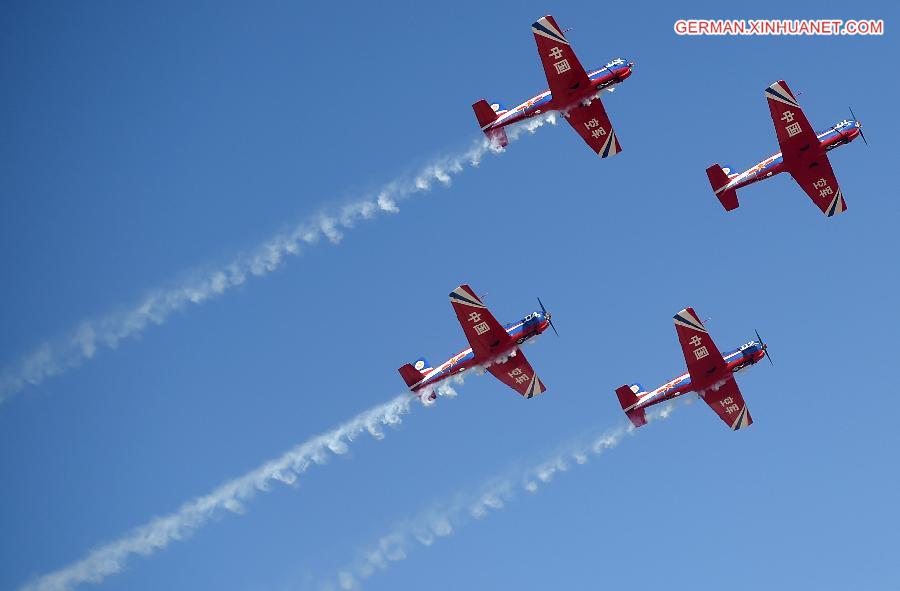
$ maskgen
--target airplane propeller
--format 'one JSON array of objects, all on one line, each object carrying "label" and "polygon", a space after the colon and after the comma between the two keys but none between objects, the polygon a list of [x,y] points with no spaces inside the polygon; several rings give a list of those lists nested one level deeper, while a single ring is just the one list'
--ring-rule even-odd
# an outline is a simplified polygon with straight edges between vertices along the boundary
[{"label": "airplane propeller", "polygon": [[758,332],[759,331],[755,331],[756,333],[757,338],[766,357],[770,362],[770,364],[774,365],[774,363],[771,358],[767,350],[767,346],[763,341],[761,337]]},{"label": "airplane propeller", "polygon": [[543,314],[556,335],[559,336],[558,332],[551,320],[552,314],[548,313],[545,307],[541,301],[539,297],[537,298]]},{"label": "airplane propeller", "polygon": [[860,122],[859,121],[856,117],[851,107],[848,106],[849,109],[851,113],[853,120],[857,122],[860,135],[866,145],[868,145],[867,141],[862,131],[862,127]]}]

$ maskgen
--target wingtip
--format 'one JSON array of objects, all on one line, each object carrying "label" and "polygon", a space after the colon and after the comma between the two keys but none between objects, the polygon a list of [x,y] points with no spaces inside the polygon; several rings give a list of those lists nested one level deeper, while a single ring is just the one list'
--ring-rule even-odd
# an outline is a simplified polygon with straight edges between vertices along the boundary
[{"label": "wingtip", "polygon": [[673,316],[673,319],[678,319],[687,313],[693,316],[694,315],[692,307],[685,307]]},{"label": "wingtip", "polygon": [[753,420],[746,406],[744,406],[732,426],[732,430],[735,431],[748,427],[753,424]]},{"label": "wingtip", "polygon": [[481,306],[482,304],[480,298],[468,284],[462,284],[448,294],[451,301],[466,303],[472,305]]},{"label": "wingtip", "polygon": [[847,208],[842,191],[839,189],[835,197],[832,201],[825,213],[828,218],[844,212]]},{"label": "wingtip", "polygon": [[545,15],[532,24],[532,30],[536,35],[554,40],[555,42],[568,44],[565,38],[564,32],[560,29],[554,18],[550,15]]},{"label": "wingtip", "polygon": [[452,298],[461,290],[465,290],[468,286],[466,284],[462,284],[455,287],[457,288],[452,289],[448,296]]},{"label": "wingtip", "polygon": [[795,107],[799,107],[796,96],[784,80],[779,80],[767,86],[764,92],[764,96],[768,99],[786,103]]}]

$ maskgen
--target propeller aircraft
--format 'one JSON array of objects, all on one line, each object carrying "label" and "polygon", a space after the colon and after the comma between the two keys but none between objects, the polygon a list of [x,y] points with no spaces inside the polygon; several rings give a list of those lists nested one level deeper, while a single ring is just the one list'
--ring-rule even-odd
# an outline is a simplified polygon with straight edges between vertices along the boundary
[{"label": "propeller aircraft", "polygon": [[544,113],[559,111],[593,151],[603,158],[614,156],[622,150],[599,96],[603,90],[613,91],[616,85],[631,76],[634,64],[618,57],[602,68],[586,72],[553,17],[547,14],[531,26],[550,90],[544,91],[512,109],[506,109],[498,103],[490,104],[483,99],[472,105],[482,130],[494,144],[504,147],[509,143],[504,127]]},{"label": "propeller aircraft", "polygon": [[645,413],[647,408],[667,401],[691,392],[696,392],[733,431],[749,426],[753,422],[734,377],[735,373],[755,364],[765,357],[772,363],[766,345],[756,332],[758,338],[722,355],[692,307],[687,307],[674,316],[674,323],[689,371],[649,392],[644,391],[640,384],[624,385],[615,390],[623,409],[634,426],[639,427],[647,423]]},{"label": "propeller aircraft", "polygon": [[850,109],[852,119],[845,119],[823,132],[815,133],[786,82],[781,80],[769,85],[765,93],[781,151],[771,156],[742,173],[732,174],[730,169],[714,164],[707,169],[707,176],[714,192],[726,211],[732,211],[739,206],[736,190],[785,171],[789,173],[825,215],[830,217],[847,210],[847,206],[826,153],[859,137],[866,143],[861,124]]},{"label": "propeller aircraft", "polygon": [[549,314],[538,297],[541,310],[532,312],[517,322],[502,326],[468,285],[460,285],[449,294],[451,303],[470,346],[436,367],[432,367],[425,358],[419,358],[413,364],[407,363],[398,370],[411,392],[426,400],[436,399],[435,387],[438,383],[475,367],[482,367],[525,398],[531,398],[546,391],[546,387],[538,377],[520,349],[522,344],[550,328],[558,335]]}]

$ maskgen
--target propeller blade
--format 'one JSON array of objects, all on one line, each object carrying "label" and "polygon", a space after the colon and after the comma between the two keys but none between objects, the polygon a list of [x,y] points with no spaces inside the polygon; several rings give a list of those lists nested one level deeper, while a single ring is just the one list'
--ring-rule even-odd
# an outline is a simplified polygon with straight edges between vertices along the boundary
[{"label": "propeller blade", "polygon": [[856,118],[855,114],[852,109],[852,107],[848,106],[849,111],[850,110],[852,118],[855,121],[859,124],[859,128],[858,126],[860,136],[863,140],[866,146],[867,145],[868,145],[867,141],[863,133],[862,129],[861,124],[857,118]]},{"label": "propeller blade", "polygon": [[556,335],[559,336],[559,334],[557,330],[553,324],[551,319],[551,315],[547,313],[547,311],[540,298],[538,297],[537,299],[541,308],[543,314],[546,318],[550,327],[551,327]]},{"label": "propeller blade", "polygon": [[548,320],[550,326],[553,330],[557,337],[559,337],[559,334],[557,330],[554,325],[553,326],[552,320]]},{"label": "propeller blade", "polygon": [[761,346],[767,359],[771,362],[769,363],[775,366],[768,352],[766,344],[763,341],[757,330],[755,328],[755,334],[756,332],[757,339]]}]

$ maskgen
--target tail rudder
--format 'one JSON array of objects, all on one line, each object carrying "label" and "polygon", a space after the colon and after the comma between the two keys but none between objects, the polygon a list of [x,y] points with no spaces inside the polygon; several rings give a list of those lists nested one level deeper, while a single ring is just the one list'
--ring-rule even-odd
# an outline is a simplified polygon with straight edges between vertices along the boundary
[{"label": "tail rudder", "polygon": [[644,407],[635,407],[639,400],[638,392],[642,391],[640,385],[635,384],[633,385],[624,385],[616,389],[616,393],[623,410],[629,419],[635,427],[639,427],[647,423]]},{"label": "tail rudder", "polygon": [[422,381],[426,374],[433,369],[425,358],[419,358],[412,364],[408,363],[399,368],[398,370],[408,387],[412,387]]},{"label": "tail rudder", "polygon": [[416,384],[422,380],[422,374],[415,369],[409,362],[398,369],[401,376],[409,388],[411,388]]},{"label": "tail rudder", "polygon": [[730,181],[728,173],[717,163],[706,169],[710,184],[717,197],[726,211],[731,211],[739,207],[738,198],[735,189],[724,190]]},{"label": "tail rudder", "polygon": [[491,126],[498,118],[501,113],[505,111],[501,105],[497,104],[492,105],[488,104],[486,100],[482,99],[472,105],[474,111],[479,124],[482,130],[486,135],[490,141],[501,147],[506,147],[508,144],[508,139],[505,131],[501,128],[492,128]]},{"label": "tail rudder", "polygon": [[499,117],[496,112],[485,99],[481,99],[472,105],[474,111],[479,124],[483,131]]}]

